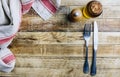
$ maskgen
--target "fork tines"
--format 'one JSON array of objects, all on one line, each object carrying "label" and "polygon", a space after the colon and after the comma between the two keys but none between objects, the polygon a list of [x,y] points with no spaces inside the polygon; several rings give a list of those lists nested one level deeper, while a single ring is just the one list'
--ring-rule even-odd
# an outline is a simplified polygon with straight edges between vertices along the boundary
[{"label": "fork tines", "polygon": [[91,24],[85,24],[84,31],[84,35],[90,35],[91,31]]},{"label": "fork tines", "polygon": [[85,24],[84,30],[90,31],[91,29],[91,24]]}]

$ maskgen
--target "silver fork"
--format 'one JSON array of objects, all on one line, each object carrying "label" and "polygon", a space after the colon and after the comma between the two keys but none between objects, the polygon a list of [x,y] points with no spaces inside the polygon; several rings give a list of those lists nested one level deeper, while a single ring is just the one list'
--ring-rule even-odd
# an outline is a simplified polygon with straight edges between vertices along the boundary
[{"label": "silver fork", "polygon": [[83,68],[83,72],[86,73],[90,72],[89,71],[89,67],[88,58],[88,47],[89,43],[88,45],[91,34],[91,24],[85,24],[83,36],[85,41],[86,51],[85,55],[86,53],[85,58],[85,60]]}]

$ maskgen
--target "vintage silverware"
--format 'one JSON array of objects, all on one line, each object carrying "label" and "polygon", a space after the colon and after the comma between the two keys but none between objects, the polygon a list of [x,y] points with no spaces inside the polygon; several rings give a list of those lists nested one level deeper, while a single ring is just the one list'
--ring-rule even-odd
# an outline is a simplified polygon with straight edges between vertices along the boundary
[{"label": "vintage silverware", "polygon": [[93,37],[94,35],[93,44],[93,55],[92,59],[91,72],[90,74],[93,76],[96,75],[96,56],[98,45],[98,26],[96,21],[95,20],[93,24],[94,26],[94,30]]},{"label": "vintage silverware", "polygon": [[89,67],[88,58],[88,45],[91,34],[91,24],[85,24],[83,36],[85,41],[86,51],[85,55],[86,53],[85,58],[85,60],[83,68],[83,72],[86,73],[90,72],[89,71]]}]

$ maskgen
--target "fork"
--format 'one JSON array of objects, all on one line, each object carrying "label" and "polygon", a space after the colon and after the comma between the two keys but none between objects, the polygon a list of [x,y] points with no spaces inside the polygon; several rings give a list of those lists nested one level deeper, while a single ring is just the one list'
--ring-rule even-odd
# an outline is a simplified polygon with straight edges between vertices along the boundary
[{"label": "fork", "polygon": [[85,24],[83,35],[85,42],[86,49],[85,47],[86,51],[85,56],[85,60],[83,68],[83,72],[87,74],[89,72],[89,68],[88,57],[88,45],[91,34],[91,24]]}]

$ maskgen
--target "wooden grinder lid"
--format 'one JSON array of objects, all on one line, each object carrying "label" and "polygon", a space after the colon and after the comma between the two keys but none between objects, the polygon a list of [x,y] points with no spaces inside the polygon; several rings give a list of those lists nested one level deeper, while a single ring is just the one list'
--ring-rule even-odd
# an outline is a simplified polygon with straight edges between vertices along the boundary
[{"label": "wooden grinder lid", "polygon": [[71,20],[77,22],[75,21],[80,21],[82,16],[82,13],[80,9],[78,8],[74,9],[71,11],[71,12],[70,16]]}]

